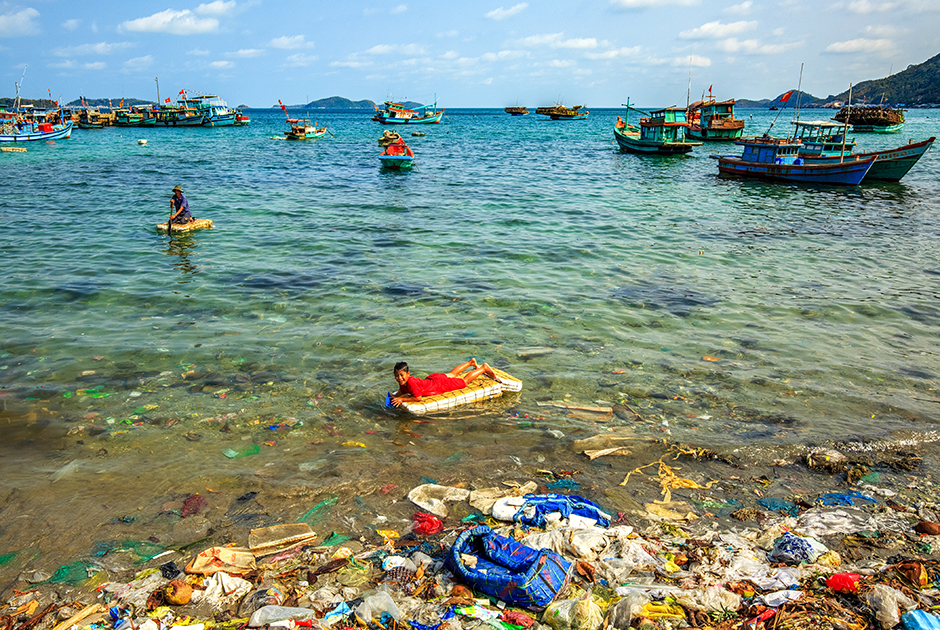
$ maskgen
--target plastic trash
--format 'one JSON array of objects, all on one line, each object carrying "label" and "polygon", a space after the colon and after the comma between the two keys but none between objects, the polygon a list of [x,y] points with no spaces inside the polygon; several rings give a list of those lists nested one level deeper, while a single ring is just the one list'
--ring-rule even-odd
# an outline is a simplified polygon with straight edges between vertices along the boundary
[{"label": "plastic trash", "polygon": [[417,567],[411,559],[400,556],[387,556],[382,562],[382,569],[386,572],[396,568],[404,568],[408,571],[413,573],[417,571]]},{"label": "plastic trash", "polygon": [[593,600],[590,591],[580,598],[557,601],[549,605],[544,612],[542,621],[556,630],[596,630],[603,622],[603,613],[601,609]]},{"label": "plastic trash", "polygon": [[440,518],[446,518],[448,514],[448,509],[445,502],[464,501],[470,496],[470,490],[445,486],[429,483],[414,487],[407,495],[408,499],[423,509]]},{"label": "plastic trash", "polygon": [[317,524],[325,519],[329,512],[326,508],[335,504],[338,502],[338,496],[333,495],[321,501],[298,519],[298,523]]},{"label": "plastic trash", "polygon": [[773,549],[769,555],[770,560],[776,562],[783,562],[790,565],[805,563],[811,564],[816,562],[819,556],[829,551],[824,544],[812,538],[799,536],[787,531],[786,533],[775,541]]},{"label": "plastic trash", "polygon": [[704,589],[684,589],[673,594],[674,600],[684,608],[708,613],[726,610],[737,611],[741,605],[741,596],[718,585],[711,585]]},{"label": "plastic trash", "polygon": [[610,516],[592,502],[577,495],[564,495],[551,493],[542,495],[526,495],[522,497],[509,497],[497,500],[493,507],[492,516],[498,520],[518,522],[533,527],[548,529],[548,523],[564,525],[565,519],[571,527],[589,527],[595,524],[606,529],[610,524]]},{"label": "plastic trash", "polygon": [[414,522],[413,529],[414,533],[421,535],[431,535],[436,534],[442,531],[444,526],[441,520],[430,514],[418,512],[413,515]]},{"label": "plastic trash", "polygon": [[643,607],[650,602],[650,598],[643,592],[638,590],[633,590],[611,607],[610,614],[610,625],[619,630],[628,630],[631,626],[634,617],[639,614]]},{"label": "plastic trash", "polygon": [[892,628],[898,624],[902,613],[901,608],[908,612],[916,607],[916,603],[900,591],[883,584],[875,584],[870,591],[861,597],[875,613],[876,618],[884,630]]},{"label": "plastic trash", "polygon": [[774,497],[768,497],[757,500],[757,503],[771,511],[777,511],[795,518],[800,508],[793,502],[785,499],[781,499]]},{"label": "plastic trash", "polygon": [[769,607],[776,608],[789,602],[796,601],[802,598],[804,592],[796,590],[782,590],[764,594],[758,597],[757,601]]},{"label": "plastic trash", "polygon": [[847,506],[856,505],[857,502],[877,504],[877,499],[864,495],[854,490],[847,493],[840,493],[836,492],[830,493],[820,496],[817,500],[821,505],[830,506]]},{"label": "plastic trash", "polygon": [[356,609],[356,614],[363,620],[368,621],[381,618],[386,613],[397,621],[401,621],[401,614],[399,609],[387,591],[378,591],[367,597]]},{"label": "plastic trash", "polygon": [[940,617],[922,610],[915,610],[906,613],[900,617],[905,630],[940,630]]},{"label": "plastic trash", "polygon": [[248,626],[254,628],[261,627],[271,623],[288,619],[300,620],[301,619],[314,619],[316,616],[316,611],[312,609],[295,607],[271,606],[264,606],[253,613],[248,622]]},{"label": "plastic trash", "polygon": [[243,548],[229,547],[212,547],[199,553],[185,568],[186,573],[209,575],[222,571],[230,574],[241,575],[255,569],[255,559],[249,550]]},{"label": "plastic trash", "polygon": [[223,450],[222,453],[226,458],[232,459],[254,455],[260,453],[260,446],[256,444],[252,444],[240,450],[228,449]]},{"label": "plastic trash", "polygon": [[827,587],[837,592],[858,592],[858,583],[862,576],[856,573],[839,573],[831,576],[826,581]]}]

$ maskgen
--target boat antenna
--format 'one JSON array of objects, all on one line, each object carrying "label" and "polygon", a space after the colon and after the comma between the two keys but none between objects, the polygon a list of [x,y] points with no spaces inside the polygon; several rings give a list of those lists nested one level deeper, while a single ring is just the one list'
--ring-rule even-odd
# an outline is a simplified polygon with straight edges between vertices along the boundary
[{"label": "boat antenna", "polygon": [[20,93],[23,82],[25,78],[25,74],[27,67],[25,63],[20,83],[15,83],[16,92],[14,104],[14,111],[19,111],[20,103]]},{"label": "boat antenna", "polygon": [[687,111],[690,104],[691,82],[691,71],[692,57],[690,54],[689,59],[689,74],[687,97]]},{"label": "boat antenna", "polygon": [[[849,116],[847,115],[844,122],[844,127],[842,137],[842,144],[840,156],[840,164],[844,161],[848,123]],[[852,93],[852,83],[850,83],[850,86],[848,98],[848,106],[850,112]]]}]

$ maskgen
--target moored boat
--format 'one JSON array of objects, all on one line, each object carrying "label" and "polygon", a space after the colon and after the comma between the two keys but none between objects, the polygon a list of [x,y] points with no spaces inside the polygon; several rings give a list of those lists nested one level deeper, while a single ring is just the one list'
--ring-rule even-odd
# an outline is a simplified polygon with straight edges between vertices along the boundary
[{"label": "moored boat", "polygon": [[834,116],[834,120],[852,125],[854,132],[892,133],[900,131],[905,120],[902,108],[894,109],[887,107],[876,105],[874,106],[850,106],[844,107]]},{"label": "moored boat", "polygon": [[695,146],[701,146],[703,142],[688,142],[685,135],[688,124],[685,118],[686,110],[682,108],[667,108],[649,111],[648,117],[641,118],[639,128],[629,124],[629,112],[632,108],[627,102],[626,120],[619,120],[614,129],[615,137],[621,150],[641,154],[681,154],[690,152]]},{"label": "moored boat", "polygon": [[234,126],[236,122],[236,110],[227,106],[226,102],[216,95],[204,94],[198,94],[194,96],[188,96],[185,90],[181,90],[182,98],[177,101],[179,108],[193,111],[202,118],[201,125],[213,127],[220,126]]},{"label": "moored boat", "polygon": [[694,140],[709,141],[726,141],[733,140],[742,136],[746,121],[735,118],[734,113],[735,100],[717,101],[709,95],[709,100],[698,101],[689,105],[687,113],[687,120],[690,125],[685,135]]},{"label": "moored boat", "polygon": [[379,157],[383,168],[391,170],[402,170],[409,169],[413,166],[414,160],[414,154],[410,147],[403,142],[400,138],[399,140],[384,147],[383,151]]},{"label": "moored boat", "polygon": [[846,155],[852,152],[856,146],[854,139],[848,139],[845,133],[847,129],[845,124],[826,121],[792,121],[794,128],[793,139],[802,143],[798,153],[802,157],[825,157]]},{"label": "moored boat", "polygon": [[860,161],[874,157],[874,162],[862,181],[867,182],[874,180],[880,181],[897,182],[914,166],[923,154],[930,149],[936,137],[931,137],[927,140],[916,143],[912,142],[893,149],[872,152],[848,154],[842,157],[838,156],[820,157],[804,157],[804,163],[812,165],[819,164],[830,164]]},{"label": "moored boat", "polygon": [[316,123],[310,125],[306,119],[302,120],[298,119],[287,119],[288,124],[290,124],[290,130],[285,132],[286,139],[291,140],[298,140],[313,139],[321,137],[327,133],[327,129],[325,126],[321,128],[316,128]]},{"label": "moored boat", "polygon": [[827,164],[809,164],[798,154],[802,143],[793,139],[775,138],[766,134],[761,137],[745,138],[739,139],[734,142],[744,148],[741,156],[712,155],[718,162],[719,174],[784,181],[821,184],[854,186],[859,184],[875,161],[874,157],[856,161]]},{"label": "moored boat", "polygon": [[0,116],[0,143],[43,141],[70,138],[74,123],[70,120],[63,122],[49,122],[45,120],[35,119],[18,118],[13,115]]},{"label": "moored boat", "polygon": [[424,105],[413,108],[409,108],[402,104],[386,101],[381,110],[376,106],[376,112],[372,119],[383,124],[436,124],[441,122],[445,109],[437,110],[436,99],[434,105]]},{"label": "moored boat", "polygon": [[240,109],[236,109],[235,126],[247,126],[250,122],[249,116]]},{"label": "moored boat", "polygon": [[509,114],[513,116],[520,116],[529,114],[527,107],[521,106],[513,106],[504,108],[504,112]]},{"label": "moored boat", "polygon": [[537,108],[536,113],[542,115],[547,115],[553,120],[581,120],[585,119],[590,115],[590,111],[586,110],[584,105],[580,105],[569,108],[559,104],[549,107],[541,107]]}]

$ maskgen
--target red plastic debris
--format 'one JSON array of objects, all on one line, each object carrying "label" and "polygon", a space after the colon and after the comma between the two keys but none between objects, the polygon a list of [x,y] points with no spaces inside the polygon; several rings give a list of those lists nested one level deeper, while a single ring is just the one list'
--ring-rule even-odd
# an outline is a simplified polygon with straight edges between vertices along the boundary
[{"label": "red plastic debris", "polygon": [[826,582],[827,586],[834,591],[839,592],[857,592],[858,588],[858,583],[862,576],[855,573],[838,573],[829,577]]},{"label": "red plastic debris", "polygon": [[205,498],[198,494],[194,494],[185,499],[180,515],[184,518],[189,516],[198,514],[206,507],[207,503]]},{"label": "red plastic debris", "polygon": [[431,514],[423,513],[414,513],[413,517],[415,522],[412,530],[417,534],[422,535],[430,535],[438,533],[443,530],[443,524],[441,520]]},{"label": "red plastic debris", "polygon": [[500,618],[501,620],[509,624],[522,627],[527,629],[532,627],[535,623],[534,619],[525,613],[517,611],[504,610]]}]

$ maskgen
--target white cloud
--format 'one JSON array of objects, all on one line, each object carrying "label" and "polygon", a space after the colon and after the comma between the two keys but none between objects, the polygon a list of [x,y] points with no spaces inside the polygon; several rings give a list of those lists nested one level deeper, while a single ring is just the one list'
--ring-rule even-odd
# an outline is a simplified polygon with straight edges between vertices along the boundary
[{"label": "white cloud", "polygon": [[735,38],[728,38],[717,43],[716,45],[720,50],[730,53],[759,54],[768,55],[779,54],[795,47],[802,42],[792,42],[784,44],[762,44],[757,40],[753,39],[745,40],[739,40]]},{"label": "white cloud", "polygon": [[308,55],[301,53],[297,53],[287,57],[285,60],[285,65],[289,67],[303,67],[310,66],[319,59],[316,55]]},{"label": "white cloud", "polygon": [[220,69],[231,68],[236,67],[234,63],[230,61],[215,61],[210,63],[210,67]]},{"label": "white cloud", "polygon": [[38,34],[39,30],[38,24],[34,22],[40,15],[38,11],[32,8],[27,8],[18,12],[0,15],[0,37],[11,37]]},{"label": "white cloud", "polygon": [[556,68],[567,68],[575,66],[576,64],[573,60],[558,60],[556,59],[551,61],[549,65]]},{"label": "white cloud", "polygon": [[698,0],[611,0],[611,4],[616,7],[628,9],[659,8],[667,5],[690,6],[698,4]]},{"label": "white cloud", "polygon": [[483,85],[491,85],[493,84],[493,80],[492,78],[488,78],[483,81],[482,82]]},{"label": "white cloud", "polygon": [[230,15],[234,10],[236,6],[235,0],[231,0],[227,2],[220,0],[212,1],[214,2],[201,4],[195,9],[195,12],[201,15],[222,16]]},{"label": "white cloud", "polygon": [[273,39],[269,43],[270,46],[280,49],[289,49],[314,48],[314,42],[305,42],[305,35],[297,35],[295,36],[284,36]]},{"label": "white cloud", "polygon": [[441,55],[441,58],[446,59],[455,59],[459,57],[459,54],[455,51],[450,50],[452,51],[448,51]]},{"label": "white cloud", "polygon": [[580,49],[590,49],[599,47],[596,38],[587,38],[563,39],[563,33],[550,34],[532,36],[519,40],[522,45],[531,47],[546,46],[553,48]]},{"label": "white cloud", "polygon": [[753,4],[751,0],[747,0],[739,4],[730,6],[723,10],[723,13],[731,15],[746,15],[750,13],[750,10]]},{"label": "white cloud", "polygon": [[426,54],[425,48],[417,44],[397,45],[391,45],[384,44],[374,46],[366,51],[365,54],[384,55],[389,54],[412,55],[421,55]]},{"label": "white cloud", "polygon": [[855,0],[850,2],[849,1],[847,8],[850,12],[862,14],[875,13],[890,11],[897,7],[897,3],[891,2],[883,2],[879,3],[866,0]]},{"label": "white cloud", "polygon": [[641,50],[641,46],[636,46],[634,47],[624,47],[596,53],[586,53],[585,57],[589,59],[596,60],[612,59],[621,57],[636,56]]},{"label": "white cloud", "polygon": [[74,31],[79,27],[81,23],[81,19],[69,19],[62,23],[62,27],[70,31]]},{"label": "white cloud", "polygon": [[491,62],[517,58],[523,55],[521,51],[504,50],[496,53],[486,53],[481,56],[481,60]]},{"label": "white cloud", "polygon": [[867,53],[874,52],[883,52],[894,48],[893,42],[888,39],[873,39],[860,38],[852,40],[832,43],[824,49],[824,52],[837,53],[850,53],[863,52]]},{"label": "white cloud", "polygon": [[709,58],[697,55],[691,55],[689,56],[674,58],[671,62],[673,66],[684,67],[692,66],[695,67],[710,67],[712,62]]},{"label": "white cloud", "polygon": [[366,62],[355,60],[350,60],[346,61],[341,61],[331,62],[329,66],[333,67],[361,68],[371,65],[371,62]]},{"label": "white cloud", "polygon": [[75,67],[75,63],[70,60],[61,62],[48,64],[48,67],[52,68],[65,69],[70,69]]},{"label": "white cloud", "polygon": [[210,51],[197,48],[187,52],[187,55],[194,56],[208,56],[210,53]]},{"label": "white cloud", "polygon": [[899,35],[901,31],[896,27],[888,25],[883,25],[879,26],[870,26],[866,27],[865,32],[880,38],[891,37]]},{"label": "white cloud", "polygon": [[98,61],[100,62],[94,62],[83,64],[83,68],[87,70],[103,70],[107,68],[107,63]]},{"label": "white cloud", "polygon": [[512,17],[523,11],[528,7],[528,3],[524,2],[515,5],[507,9],[500,7],[485,14],[486,18],[499,21]]},{"label": "white cloud", "polygon": [[226,53],[227,56],[241,58],[251,58],[258,57],[264,54],[266,52],[261,49],[241,49],[236,52],[230,53]]},{"label": "white cloud", "polygon": [[740,21],[727,24],[723,24],[718,21],[713,21],[687,31],[680,32],[679,37],[685,39],[725,38],[755,29],[757,25],[757,21]]},{"label": "white cloud", "polygon": [[77,46],[53,49],[53,53],[57,56],[66,57],[86,55],[107,55],[122,50],[135,46],[130,42],[123,42],[113,43],[102,42],[94,44],[85,44]]},{"label": "white cloud", "polygon": [[142,71],[150,67],[153,62],[153,58],[150,54],[145,56],[139,57],[127,60],[123,65],[122,72],[128,73]]},{"label": "white cloud", "polygon": [[220,23],[214,18],[202,18],[196,17],[191,10],[174,11],[171,8],[147,17],[126,21],[119,25],[118,31],[149,32],[163,32],[178,35],[187,35],[207,33],[217,31]]},{"label": "white cloud", "polygon": [[407,5],[401,4],[391,9],[390,13],[395,14],[403,13],[407,11]]}]

